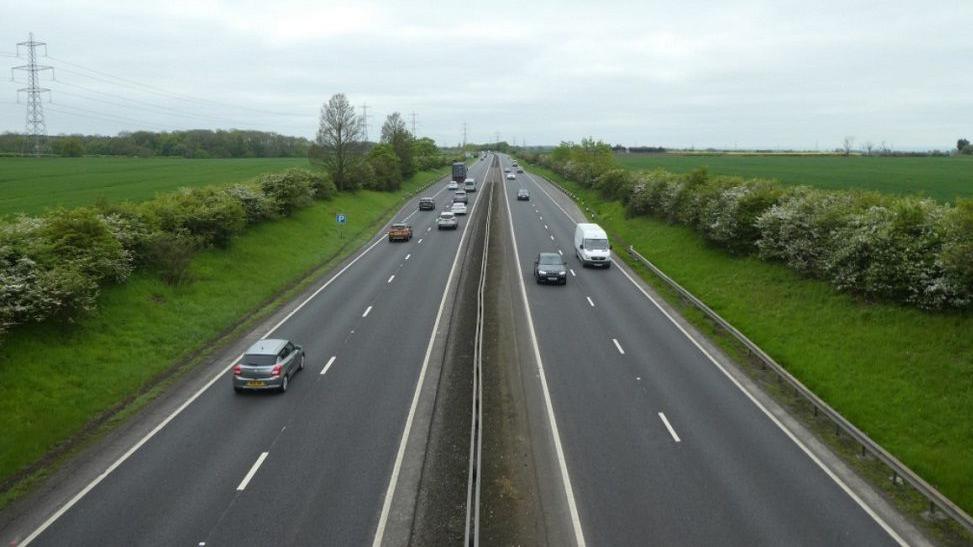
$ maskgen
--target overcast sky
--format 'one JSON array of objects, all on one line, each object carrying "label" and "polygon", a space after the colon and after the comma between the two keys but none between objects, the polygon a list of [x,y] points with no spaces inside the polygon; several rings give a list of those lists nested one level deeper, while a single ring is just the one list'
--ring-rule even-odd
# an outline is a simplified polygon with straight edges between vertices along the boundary
[{"label": "overcast sky", "polygon": [[[370,134],[374,137],[389,112],[416,113],[417,133],[448,145],[461,141],[464,121],[470,141],[515,140],[545,145],[590,136],[628,145],[834,149],[846,135],[899,148],[952,147],[960,136],[973,136],[973,0],[915,1],[808,0],[581,2],[531,0],[457,3],[379,2],[170,0],[165,2],[0,0],[0,60],[11,67],[24,61],[11,56],[30,31],[48,44],[48,56],[40,61],[55,68],[56,82],[43,75],[54,104],[45,103],[48,133],[112,133],[134,129],[251,128],[314,137],[321,103],[342,91],[357,105],[368,104]],[[0,87],[0,131],[23,131],[25,106],[16,104],[18,83],[6,81]]]}]

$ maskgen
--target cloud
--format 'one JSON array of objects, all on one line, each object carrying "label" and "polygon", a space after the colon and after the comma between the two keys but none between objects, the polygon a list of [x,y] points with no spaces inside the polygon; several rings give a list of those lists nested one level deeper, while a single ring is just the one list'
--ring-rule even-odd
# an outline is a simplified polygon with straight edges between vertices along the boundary
[{"label": "cloud", "polygon": [[[419,132],[449,144],[460,140],[463,121],[468,123],[473,140],[491,140],[495,134],[546,144],[591,135],[615,142],[671,145],[812,147],[816,141],[833,146],[846,134],[908,146],[947,146],[973,126],[970,93],[973,75],[962,67],[973,51],[966,34],[973,23],[973,4],[961,0],[922,7],[906,1],[863,2],[766,0],[662,2],[500,1],[484,4],[425,2],[349,2],[174,0],[166,2],[36,2],[5,10],[0,25],[0,52],[11,50],[31,29],[48,42],[55,57],[181,95],[213,101],[194,102],[152,93],[111,78],[93,79],[88,71],[59,72],[52,96],[62,104],[171,127],[213,126],[212,116],[236,125],[313,136],[319,107],[333,92],[346,92],[356,105],[368,103],[374,129],[390,111],[417,112]],[[114,120],[50,115],[50,131],[112,132],[136,127]],[[23,107],[0,101],[0,129],[18,130],[23,121]],[[181,117],[133,107],[134,103],[72,88],[68,83],[178,111]],[[0,92],[13,100],[16,84],[7,84]],[[90,97],[108,98],[122,107],[93,102]]]}]

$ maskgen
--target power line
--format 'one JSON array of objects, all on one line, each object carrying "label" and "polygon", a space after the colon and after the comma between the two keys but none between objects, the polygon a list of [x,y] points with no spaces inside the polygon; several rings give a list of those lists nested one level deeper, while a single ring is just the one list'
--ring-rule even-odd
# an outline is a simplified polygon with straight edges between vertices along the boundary
[{"label": "power line", "polygon": [[139,104],[121,104],[117,102],[83,95],[62,90],[59,90],[59,94],[67,95],[90,101],[106,104],[122,108],[137,109],[157,114],[168,116],[173,116],[196,120],[224,122],[223,123],[235,124],[238,122],[220,117],[187,113],[182,112],[169,108],[108,93],[102,92],[74,84],[57,80],[56,83],[82,89],[90,93],[95,93],[115,98],[120,100],[133,102]]},{"label": "power line", "polygon": [[[276,112],[239,105],[230,104],[223,101],[218,101],[169,91],[158,87],[108,73],[65,60],[49,56],[46,56],[54,61],[72,66],[102,76],[116,80],[124,83],[108,82],[117,85],[135,86],[149,92],[179,100],[212,106],[230,107],[277,116],[295,116],[306,117],[306,114],[283,112]],[[80,74],[87,77],[91,75]]]},{"label": "power line", "polygon": [[27,48],[28,61],[26,65],[11,68],[11,77],[12,81],[14,72],[19,70],[27,72],[27,87],[18,89],[18,101],[21,92],[26,92],[27,100],[26,133],[30,135],[33,142],[34,156],[40,155],[41,142],[46,134],[46,125],[44,117],[42,97],[44,93],[50,93],[50,89],[39,87],[39,73],[50,69],[53,75],[53,67],[45,65],[38,65],[36,61],[36,50],[42,46],[46,55],[46,43],[35,41],[31,32],[28,41],[17,43],[17,52],[19,56],[21,46]]},{"label": "power line", "polygon": [[[105,120],[117,123],[147,125],[166,130],[175,130],[184,129],[183,127],[170,125],[163,125],[151,122],[107,114],[81,108],[71,105],[56,103],[47,108],[54,112],[80,117]],[[71,112],[70,110],[79,111],[77,112]]]}]

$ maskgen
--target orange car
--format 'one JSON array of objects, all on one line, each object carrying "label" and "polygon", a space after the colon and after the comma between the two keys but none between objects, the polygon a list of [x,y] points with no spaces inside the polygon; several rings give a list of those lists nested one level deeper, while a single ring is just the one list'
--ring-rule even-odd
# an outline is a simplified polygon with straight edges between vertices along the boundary
[{"label": "orange car", "polygon": [[402,223],[395,223],[390,226],[388,233],[388,237],[389,241],[408,241],[412,238],[413,232],[410,225]]}]

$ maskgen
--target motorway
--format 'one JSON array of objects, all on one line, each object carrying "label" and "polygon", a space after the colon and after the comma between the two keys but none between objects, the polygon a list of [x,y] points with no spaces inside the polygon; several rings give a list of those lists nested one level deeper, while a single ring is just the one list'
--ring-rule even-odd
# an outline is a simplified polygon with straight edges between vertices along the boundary
[{"label": "motorway", "polygon": [[[619,265],[606,270],[582,269],[573,252],[573,232],[580,215],[549,182],[525,172],[494,193],[491,240],[507,240],[516,252],[495,254],[488,264],[503,271],[511,298],[524,300],[506,316],[525,350],[514,352],[529,377],[518,392],[528,399],[534,457],[538,515],[547,522],[546,543],[603,545],[891,545],[904,542],[709,357]],[[305,346],[308,367],[295,377],[287,394],[233,394],[228,371],[208,384],[79,493],[71,492],[69,505],[45,507],[43,517],[10,544],[57,545],[336,545],[401,544],[408,531],[382,536],[400,468],[423,469],[423,462],[402,463],[426,365],[436,337],[463,336],[439,325],[454,269],[466,247],[468,225],[482,220],[491,156],[470,168],[479,185],[458,231],[439,232],[435,226],[436,211],[418,212],[413,198],[394,218],[410,221],[416,234],[410,242],[392,244],[379,235],[269,331],[272,337],[289,338]],[[561,252],[570,268],[567,286],[535,285],[531,272],[537,252]],[[451,200],[443,179],[421,195],[435,195],[440,209]],[[466,440],[447,437],[437,442],[416,441],[421,450],[437,451],[436,442],[469,446]],[[531,201],[516,201],[519,188],[531,191]],[[461,387],[463,366],[450,363]],[[461,430],[468,429],[468,417],[456,415]],[[510,157],[499,156],[500,166],[510,166]],[[429,431],[429,424],[416,424],[415,431]]]},{"label": "motorway", "polygon": [[[456,231],[437,231],[435,221],[438,211],[417,211],[414,198],[396,216],[412,223],[415,234],[410,242],[391,243],[379,235],[359,257],[271,334],[304,345],[308,366],[295,376],[287,393],[234,394],[228,373],[204,390],[193,402],[37,535],[33,545],[364,545],[371,542],[377,526],[403,430],[435,320],[462,234],[477,211],[475,192],[470,199],[471,212]],[[444,179],[421,195],[436,195],[438,210],[452,200]],[[484,160],[472,165],[469,173],[480,182],[487,169]]]},{"label": "motorway", "polygon": [[[582,219],[557,202],[565,196],[541,178],[525,173],[505,182],[505,195],[536,338],[561,441],[566,472],[577,509],[572,516],[583,541],[593,545],[895,545],[897,541],[740,390],[641,290],[617,264],[608,270],[582,268],[573,251],[574,224]],[[531,273],[538,252],[561,252],[570,269],[567,286],[537,285]],[[531,201],[515,201],[520,187],[530,190]],[[510,167],[510,157],[502,157],[504,167]]]}]

